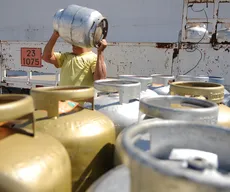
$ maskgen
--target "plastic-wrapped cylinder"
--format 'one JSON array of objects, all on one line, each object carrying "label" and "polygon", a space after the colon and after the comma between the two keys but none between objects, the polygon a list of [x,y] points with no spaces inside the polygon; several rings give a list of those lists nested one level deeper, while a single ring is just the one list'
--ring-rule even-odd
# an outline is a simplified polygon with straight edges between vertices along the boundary
[{"label": "plastic-wrapped cylinder", "polygon": [[[223,191],[230,192],[229,159],[230,131],[217,126],[211,125],[199,124],[191,122],[167,120],[163,121],[153,121],[150,119],[125,129],[122,138],[122,144],[129,158],[129,162],[128,166],[130,170],[131,186],[130,192],[137,192],[141,191],[148,192],[156,191],[173,192],[175,191],[204,192],[210,191],[215,192]],[[134,145],[143,134],[150,134],[150,151],[145,151]]]},{"label": "plastic-wrapped cylinder", "polygon": [[225,89],[225,93],[223,102],[226,106],[230,107],[230,93],[226,90]]},{"label": "plastic-wrapped cylinder", "polygon": [[[94,181],[106,172],[113,167],[113,157],[115,138],[115,130],[113,122],[108,117],[101,113],[92,109],[85,109],[79,106],[74,107],[70,112],[59,114],[59,109],[58,102],[61,100],[82,101],[93,101],[94,93],[94,88],[90,87],[64,86],[57,87],[51,87],[35,88],[31,90],[31,96],[33,97],[37,113],[44,113],[43,118],[37,118],[37,130],[41,132],[46,133],[58,139],[65,147],[69,154],[72,167],[72,175],[73,191],[85,191],[91,184]],[[28,129],[31,125],[27,125]],[[45,114],[47,114],[45,118]]]},{"label": "plastic-wrapped cylinder", "polygon": [[[149,119],[175,120],[192,121],[208,124],[217,124],[218,120],[218,115],[219,109],[217,104],[204,100],[197,99],[178,96],[172,96],[168,95],[166,96],[160,96],[152,98],[144,98],[140,100],[140,113],[145,115],[141,118],[140,123],[144,118],[144,120]],[[121,140],[123,132],[121,132],[117,138],[115,148],[115,164],[118,165],[122,163],[128,164],[128,159],[122,146]],[[145,150],[149,150],[149,137],[144,137],[136,143],[139,147]]]},{"label": "plastic-wrapped cylinder", "polygon": [[213,83],[207,82],[190,82],[186,81],[188,82],[175,82],[171,83],[170,88],[170,94],[172,95],[176,95],[194,97],[198,97],[202,99],[206,99],[213,102],[217,103],[219,107],[218,124],[223,126],[226,127],[230,128],[230,108],[227,106],[223,104],[224,94],[224,86],[220,84]]},{"label": "plastic-wrapped cylinder", "polygon": [[[188,39],[193,39],[199,41],[202,39],[210,39],[210,37],[209,33],[205,24],[190,24],[186,29],[186,35]],[[181,42],[181,37],[182,33],[181,29],[178,36],[178,42]]]},{"label": "plastic-wrapped cylinder", "polygon": [[175,77],[172,75],[155,74],[153,74],[151,75],[152,79],[152,86],[148,88],[154,91],[159,95],[168,95],[169,91],[169,85],[170,83],[175,81]]},{"label": "plastic-wrapped cylinder", "polygon": [[209,82],[214,83],[216,83],[224,85],[224,78],[223,77],[213,76],[208,76],[209,78]]},{"label": "plastic-wrapped cylinder", "polygon": [[61,37],[67,42],[73,45],[80,47],[88,47],[86,48],[96,47],[100,41],[102,39],[106,38],[108,30],[108,22],[106,18],[102,16],[102,14],[95,10],[80,6],[76,5],[69,5],[67,8],[59,10],[55,13],[53,20],[53,26],[54,30],[58,31],[60,36]]},{"label": "plastic-wrapped cylinder", "polygon": [[230,42],[230,28],[229,27],[227,28],[225,27],[223,28],[219,30],[218,29],[217,36],[217,41],[220,43]]},{"label": "plastic-wrapped cylinder", "polygon": [[152,77],[150,76],[145,76],[129,75],[119,75],[119,79],[126,79],[135,80],[141,83],[141,89],[140,98],[147,97],[153,97],[158,95],[157,93],[150,89],[148,89],[151,85],[152,87]]},{"label": "plastic-wrapped cylinder", "polygon": [[[141,88],[140,82],[128,80],[120,79],[105,79],[103,80],[98,80],[94,82],[94,88],[102,93],[96,98],[94,100],[95,109],[100,112],[107,116],[112,120],[115,125],[116,129],[116,136],[125,128],[133,124],[138,122],[139,118],[139,103]],[[87,104],[83,105],[88,108],[92,105],[87,103]]]},{"label": "plastic-wrapped cylinder", "polygon": [[[1,123],[0,132],[0,192],[48,192],[52,191],[61,192],[71,192],[71,170],[70,159],[67,152],[61,143],[49,135],[41,133],[36,130],[36,126],[34,118],[34,105],[31,96],[9,94],[9,95],[0,95],[0,121]],[[26,129],[18,129],[7,126],[7,122],[15,121],[16,124],[18,119],[24,122],[32,122],[33,131]]]}]

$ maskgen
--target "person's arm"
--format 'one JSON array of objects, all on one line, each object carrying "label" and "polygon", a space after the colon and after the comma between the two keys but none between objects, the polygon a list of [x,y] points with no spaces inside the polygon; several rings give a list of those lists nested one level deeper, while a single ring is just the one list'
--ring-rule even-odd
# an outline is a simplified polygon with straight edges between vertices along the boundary
[{"label": "person's arm", "polygon": [[97,50],[97,59],[94,75],[94,80],[96,80],[105,79],[107,74],[106,71],[106,66],[104,60],[104,50],[107,46],[107,43],[105,39],[103,39],[100,44],[100,45]]},{"label": "person's arm", "polygon": [[46,62],[52,64],[57,68],[59,68],[60,67],[58,61],[55,56],[54,51],[54,46],[56,42],[59,37],[59,33],[55,31],[54,31],[51,37],[47,43],[45,47],[43,52],[42,59]]}]

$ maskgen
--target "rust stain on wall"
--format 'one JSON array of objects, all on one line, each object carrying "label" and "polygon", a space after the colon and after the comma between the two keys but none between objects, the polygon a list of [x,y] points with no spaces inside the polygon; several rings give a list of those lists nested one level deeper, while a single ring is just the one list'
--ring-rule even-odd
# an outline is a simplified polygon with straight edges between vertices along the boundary
[{"label": "rust stain on wall", "polygon": [[166,49],[164,48],[169,49],[174,47],[174,44],[172,43],[156,43],[156,48],[161,48]]}]

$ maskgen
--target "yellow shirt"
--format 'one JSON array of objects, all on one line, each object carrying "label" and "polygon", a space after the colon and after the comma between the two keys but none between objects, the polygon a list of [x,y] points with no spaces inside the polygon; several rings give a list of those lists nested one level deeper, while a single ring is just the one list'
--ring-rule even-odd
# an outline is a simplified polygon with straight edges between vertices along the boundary
[{"label": "yellow shirt", "polygon": [[73,86],[93,86],[94,78],[93,79],[93,74],[95,71],[97,59],[97,55],[91,51],[77,56],[71,53],[62,53],[56,52],[54,53],[56,58],[58,62],[58,64],[61,69],[59,86],[66,86],[64,85]]}]

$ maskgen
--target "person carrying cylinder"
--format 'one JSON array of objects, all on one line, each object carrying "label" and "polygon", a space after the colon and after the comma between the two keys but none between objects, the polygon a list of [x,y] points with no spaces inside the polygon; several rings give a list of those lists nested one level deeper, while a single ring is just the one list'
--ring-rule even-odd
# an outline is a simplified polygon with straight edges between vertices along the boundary
[{"label": "person carrying cylinder", "polygon": [[106,66],[104,60],[104,51],[107,46],[107,43],[105,39],[102,39],[97,49],[97,54],[93,53],[91,49],[87,48],[79,47],[72,45],[72,53],[66,52],[64,53],[54,52],[54,48],[55,44],[59,37],[59,33],[54,30],[53,34],[47,43],[45,47],[43,52],[42,59],[46,62],[52,64],[57,68],[61,68],[60,79],[59,86],[93,86],[94,80],[106,79]]},{"label": "person carrying cylinder", "polygon": [[[54,52],[54,48],[55,44],[59,37],[59,33],[55,30],[47,43],[44,49],[42,59],[48,63],[53,64],[57,68],[61,68],[60,79],[59,86],[93,86],[94,80],[106,79],[106,66],[104,60],[104,51],[107,46],[107,43],[105,39],[102,39],[97,49],[97,56],[90,48],[85,48],[79,47],[72,45],[72,53],[66,52],[62,53]],[[59,113],[68,112],[81,103],[74,102],[70,101],[59,101]]]}]

